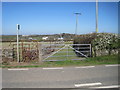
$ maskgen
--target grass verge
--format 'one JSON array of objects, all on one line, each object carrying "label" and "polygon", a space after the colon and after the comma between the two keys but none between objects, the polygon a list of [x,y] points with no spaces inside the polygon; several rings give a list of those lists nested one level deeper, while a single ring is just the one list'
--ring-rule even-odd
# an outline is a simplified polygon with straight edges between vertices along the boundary
[{"label": "grass verge", "polygon": [[72,66],[84,66],[95,65],[110,64],[120,64],[119,60],[118,62],[119,58],[118,60],[118,55],[109,55],[105,56],[102,56],[90,58],[84,59],[86,60],[78,61],[67,60],[65,61],[60,61],[48,62],[44,62],[40,64],[41,63],[37,63],[33,64],[29,63],[25,65],[21,64],[12,66],[13,65],[1,65],[3,69],[4,68],[25,68],[40,67],[57,67]]}]

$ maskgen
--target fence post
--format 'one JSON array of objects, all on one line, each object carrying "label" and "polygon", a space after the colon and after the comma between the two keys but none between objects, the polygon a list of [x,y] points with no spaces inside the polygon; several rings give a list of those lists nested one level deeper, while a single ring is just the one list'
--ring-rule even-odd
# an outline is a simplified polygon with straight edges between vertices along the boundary
[{"label": "fence post", "polygon": [[68,46],[70,45],[67,45],[67,61],[68,59]]},{"label": "fence post", "polygon": [[112,48],[112,44],[109,44],[109,50],[108,48],[109,52],[109,55],[111,55]]},{"label": "fence post", "polygon": [[90,43],[90,57],[92,57],[92,47]]},{"label": "fence post", "polygon": [[37,44],[40,46],[38,46],[39,56],[39,63],[42,63],[42,45],[41,44]]}]

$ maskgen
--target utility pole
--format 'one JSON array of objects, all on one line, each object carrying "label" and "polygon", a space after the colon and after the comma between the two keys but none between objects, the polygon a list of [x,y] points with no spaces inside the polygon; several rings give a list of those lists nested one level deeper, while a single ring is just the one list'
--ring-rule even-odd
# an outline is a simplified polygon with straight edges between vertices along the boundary
[{"label": "utility pole", "polygon": [[96,0],[96,33],[98,33],[98,0]]},{"label": "utility pole", "polygon": [[19,63],[20,62],[19,57],[19,34],[20,26],[21,25],[17,24],[17,62]]},{"label": "utility pole", "polygon": [[78,15],[81,15],[81,13],[73,13],[76,14],[76,26],[75,33],[75,37],[77,35],[78,23]]}]

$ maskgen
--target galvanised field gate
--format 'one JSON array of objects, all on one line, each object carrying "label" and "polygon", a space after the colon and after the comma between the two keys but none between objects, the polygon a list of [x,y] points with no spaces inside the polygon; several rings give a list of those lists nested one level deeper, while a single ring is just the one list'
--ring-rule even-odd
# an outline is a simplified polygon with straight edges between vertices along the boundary
[{"label": "galvanised field gate", "polygon": [[57,61],[72,60],[83,60],[84,58],[91,57],[91,50],[92,52],[91,48],[91,44],[41,44],[41,55],[42,61]]}]

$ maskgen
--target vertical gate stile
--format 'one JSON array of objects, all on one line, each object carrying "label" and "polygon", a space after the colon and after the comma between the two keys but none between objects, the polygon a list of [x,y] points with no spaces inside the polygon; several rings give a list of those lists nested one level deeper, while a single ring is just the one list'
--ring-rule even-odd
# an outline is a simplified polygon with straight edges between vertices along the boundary
[{"label": "vertical gate stile", "polygon": [[15,57],[14,50],[14,43],[13,46],[13,62],[15,60],[14,57]]},{"label": "vertical gate stile", "polygon": [[39,51],[38,48],[39,50],[38,44],[39,46],[39,42],[37,40],[37,56],[39,60],[39,55],[38,57],[39,53]]},{"label": "vertical gate stile", "polygon": [[68,59],[68,44],[67,46],[67,61]]},{"label": "vertical gate stile", "polygon": [[29,46],[28,50],[30,51],[30,44],[28,44]]},{"label": "vertical gate stile", "polygon": [[24,51],[23,44],[23,40],[22,43],[22,53],[21,58],[23,62],[23,58],[24,54],[23,56]]},{"label": "vertical gate stile", "polygon": [[42,45],[40,43],[38,47],[39,48],[38,51],[39,49],[38,53],[39,52],[38,56],[39,54],[39,63],[42,63]]},{"label": "vertical gate stile", "polygon": [[92,57],[92,52],[91,43],[90,46],[90,57]]}]

